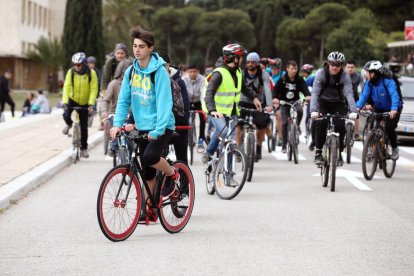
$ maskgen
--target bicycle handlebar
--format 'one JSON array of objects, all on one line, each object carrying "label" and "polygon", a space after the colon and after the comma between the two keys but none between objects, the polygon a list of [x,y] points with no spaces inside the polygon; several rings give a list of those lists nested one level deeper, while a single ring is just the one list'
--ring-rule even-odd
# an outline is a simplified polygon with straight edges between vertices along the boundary
[{"label": "bicycle handlebar", "polygon": [[346,120],[347,118],[347,116],[339,115],[341,114],[329,114],[328,112],[328,114],[321,116],[315,119],[316,120],[323,120],[333,118],[337,118],[342,120]]},{"label": "bicycle handlebar", "polygon": [[390,116],[389,112],[385,112],[379,113],[368,110],[360,110],[359,113],[363,116],[367,117],[371,116],[378,117],[388,117]]},{"label": "bicycle handlebar", "polygon": [[302,103],[304,102],[300,99],[297,100],[293,103],[287,102],[289,101],[280,100],[279,103],[281,105],[286,105],[286,104],[291,106],[292,107],[298,103]]}]

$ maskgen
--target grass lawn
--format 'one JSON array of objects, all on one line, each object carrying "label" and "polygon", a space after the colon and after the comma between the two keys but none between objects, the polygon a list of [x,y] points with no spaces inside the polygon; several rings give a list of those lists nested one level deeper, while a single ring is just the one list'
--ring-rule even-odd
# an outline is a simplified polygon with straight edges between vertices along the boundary
[{"label": "grass lawn", "polygon": [[[35,98],[37,96],[37,92],[35,91],[24,91],[22,90],[18,91],[12,90],[12,93],[10,94],[16,105],[16,110],[21,110],[22,108],[28,92],[32,92],[35,94]],[[49,101],[49,104],[51,108],[56,107],[59,102],[61,101],[62,97],[62,96],[61,92],[56,93],[52,93],[44,92],[47,97]]]}]

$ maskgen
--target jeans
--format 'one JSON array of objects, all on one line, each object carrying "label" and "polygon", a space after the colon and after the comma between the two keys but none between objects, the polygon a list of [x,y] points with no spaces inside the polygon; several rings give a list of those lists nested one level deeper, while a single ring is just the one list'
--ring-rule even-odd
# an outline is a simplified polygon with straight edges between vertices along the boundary
[{"label": "jeans", "polygon": [[214,154],[220,142],[219,137],[220,134],[220,137],[225,138],[227,135],[228,130],[226,118],[216,118],[212,116],[210,118],[210,122],[215,128],[215,129],[211,136],[210,142],[207,147],[207,153],[210,155]]}]

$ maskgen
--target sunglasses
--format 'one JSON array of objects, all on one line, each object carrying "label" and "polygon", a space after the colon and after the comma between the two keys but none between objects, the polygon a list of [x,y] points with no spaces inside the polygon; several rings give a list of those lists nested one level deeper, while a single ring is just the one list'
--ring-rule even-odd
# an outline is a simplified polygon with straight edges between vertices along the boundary
[{"label": "sunglasses", "polygon": [[245,63],[250,64],[256,65],[259,63],[255,61],[248,61]]},{"label": "sunglasses", "polygon": [[75,67],[81,67],[83,65],[81,64],[74,64]]},{"label": "sunglasses", "polygon": [[338,68],[342,66],[342,63],[338,62],[330,62],[329,65],[333,67],[337,67]]}]

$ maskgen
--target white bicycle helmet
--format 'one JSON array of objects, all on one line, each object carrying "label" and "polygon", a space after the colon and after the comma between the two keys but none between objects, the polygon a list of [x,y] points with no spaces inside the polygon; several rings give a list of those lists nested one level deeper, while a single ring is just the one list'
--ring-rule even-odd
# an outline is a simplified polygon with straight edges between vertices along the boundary
[{"label": "white bicycle helmet", "polygon": [[248,54],[246,58],[247,63],[248,61],[252,61],[258,63],[260,62],[260,55],[259,57],[258,53],[254,52],[252,52]]},{"label": "white bicycle helmet", "polygon": [[72,57],[72,63],[76,64],[80,64],[83,63],[86,58],[86,57],[85,53],[81,52],[77,52],[79,53],[75,53]]},{"label": "white bicycle helmet", "polygon": [[341,63],[345,62],[345,57],[342,53],[335,51],[333,52],[331,52],[328,56],[328,61],[331,62],[341,62]]},{"label": "white bicycle helmet", "polygon": [[370,65],[369,66],[368,71],[380,71],[383,67],[381,62],[377,60],[376,61],[372,61]]}]

